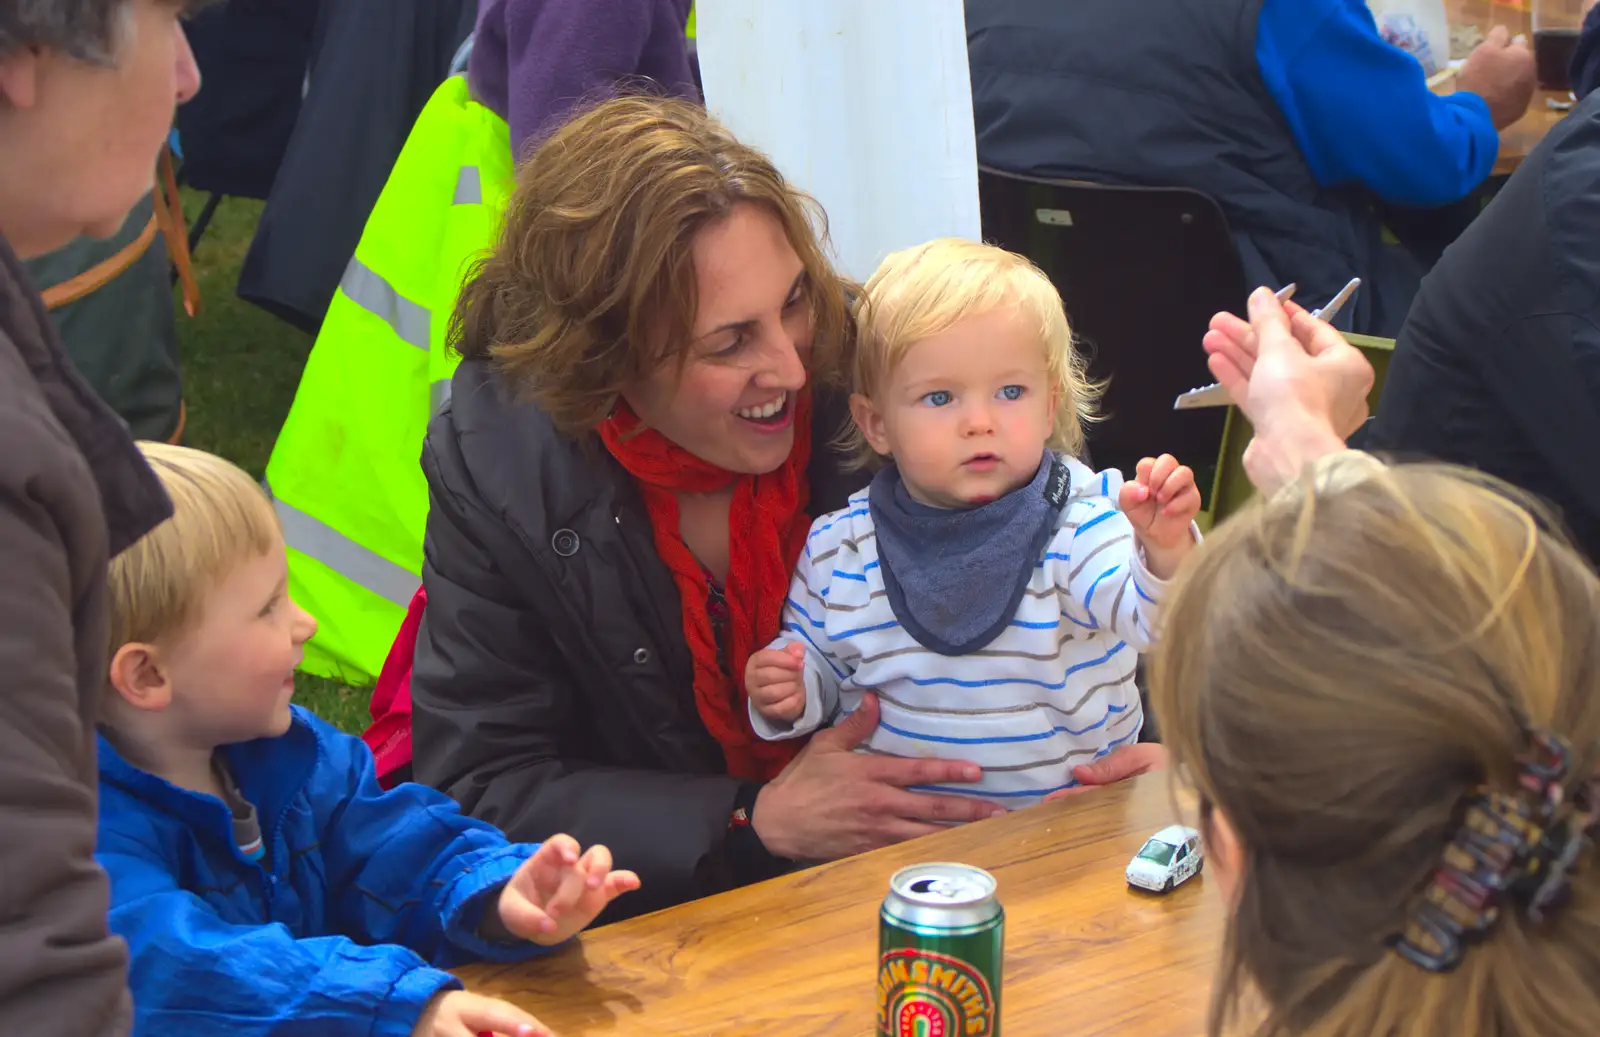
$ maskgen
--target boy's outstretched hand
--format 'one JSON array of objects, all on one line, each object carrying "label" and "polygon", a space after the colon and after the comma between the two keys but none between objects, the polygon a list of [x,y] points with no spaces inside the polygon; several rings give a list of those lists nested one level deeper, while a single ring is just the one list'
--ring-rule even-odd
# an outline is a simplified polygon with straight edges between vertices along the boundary
[{"label": "boy's outstretched hand", "polygon": [[1191,524],[1199,511],[1201,501],[1192,470],[1182,465],[1171,455],[1165,454],[1155,459],[1145,458],[1138,463],[1135,481],[1124,482],[1119,495],[1118,507],[1129,520],[1145,553],[1147,567],[1157,579],[1170,579],[1195,545]]},{"label": "boy's outstretched hand", "polygon": [[545,841],[536,853],[521,866],[501,892],[498,905],[500,921],[511,934],[545,946],[561,943],[585,928],[616,896],[638,889],[641,882],[635,873],[625,870],[613,871],[611,854],[604,845],[595,845],[580,856],[580,845],[571,837],[560,833]]}]

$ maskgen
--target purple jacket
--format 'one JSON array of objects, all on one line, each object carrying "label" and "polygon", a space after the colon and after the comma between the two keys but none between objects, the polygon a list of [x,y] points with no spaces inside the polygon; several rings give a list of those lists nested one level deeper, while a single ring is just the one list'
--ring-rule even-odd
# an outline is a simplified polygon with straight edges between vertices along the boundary
[{"label": "purple jacket", "polygon": [[530,140],[554,129],[581,103],[614,95],[629,76],[653,79],[657,89],[679,96],[697,97],[684,30],[693,0],[483,0],[479,11],[475,41],[469,63],[469,80],[474,97],[509,122],[514,151],[522,157]]}]

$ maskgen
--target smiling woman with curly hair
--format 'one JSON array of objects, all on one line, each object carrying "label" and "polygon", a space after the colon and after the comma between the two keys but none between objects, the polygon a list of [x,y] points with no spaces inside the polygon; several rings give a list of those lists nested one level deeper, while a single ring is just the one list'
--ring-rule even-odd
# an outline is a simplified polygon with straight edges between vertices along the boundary
[{"label": "smiling woman with curly hair", "polygon": [[853,342],[846,283],[825,258],[820,212],[760,153],[740,142],[700,107],[672,99],[623,97],[597,105],[558,130],[522,165],[499,240],[460,296],[453,331],[464,358],[428,434],[423,461],[431,495],[423,573],[427,602],[414,653],[414,774],[514,836],[565,829],[584,841],[604,841],[644,885],[625,910],[649,910],[771,875],[795,861],[834,858],[989,814],[986,802],[916,792],[907,787],[972,780],[963,761],[885,759],[851,752],[877,722],[872,707],[800,747],[762,742],[752,731],[740,681],[748,655],[776,635],[792,569],[814,515],[838,508],[864,481],[831,446],[847,419],[841,385]]}]

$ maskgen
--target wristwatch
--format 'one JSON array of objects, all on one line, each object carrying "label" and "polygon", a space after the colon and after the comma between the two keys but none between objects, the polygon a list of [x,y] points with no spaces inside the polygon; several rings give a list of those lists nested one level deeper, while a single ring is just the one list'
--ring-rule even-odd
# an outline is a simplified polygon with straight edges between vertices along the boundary
[{"label": "wristwatch", "polygon": [[790,870],[790,863],[770,853],[753,827],[753,818],[757,798],[763,786],[757,782],[741,782],[728,818],[726,848],[727,858],[736,882],[742,884],[774,877]]}]

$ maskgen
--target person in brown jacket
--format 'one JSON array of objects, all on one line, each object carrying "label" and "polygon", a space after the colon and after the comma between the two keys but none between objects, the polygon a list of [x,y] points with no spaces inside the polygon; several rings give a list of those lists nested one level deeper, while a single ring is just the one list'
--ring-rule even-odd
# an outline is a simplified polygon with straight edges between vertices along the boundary
[{"label": "person in brown jacket", "polygon": [[199,76],[178,20],[186,4],[173,0],[0,0],[0,920],[0,1034],[85,1037],[126,1033],[129,1023],[125,945],[108,933],[108,881],[94,859],[97,778],[95,720],[108,672],[107,560],[170,515],[170,503],[122,424],[69,363],[19,259],[47,253],[81,234],[107,236],[119,230],[131,208],[151,189],[156,159],[177,105],[198,90]]}]

